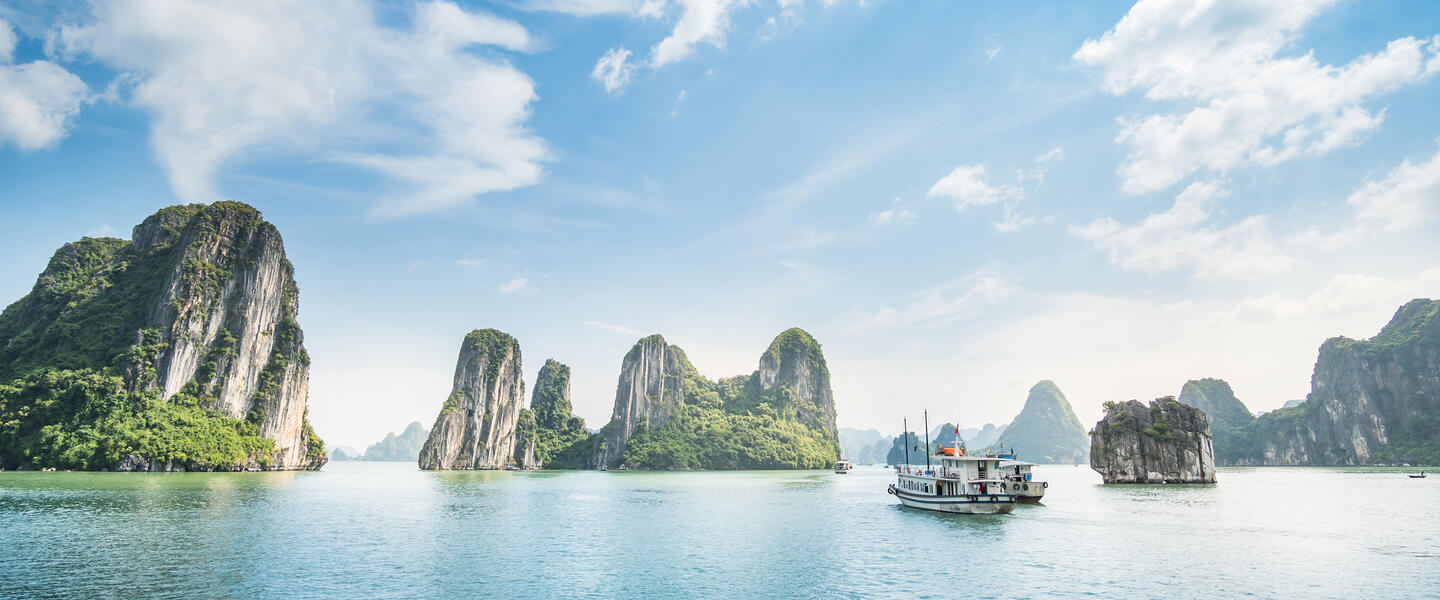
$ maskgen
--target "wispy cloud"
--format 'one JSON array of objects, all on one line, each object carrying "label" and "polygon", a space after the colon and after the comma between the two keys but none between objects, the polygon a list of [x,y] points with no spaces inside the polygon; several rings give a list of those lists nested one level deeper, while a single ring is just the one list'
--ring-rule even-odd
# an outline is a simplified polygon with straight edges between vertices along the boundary
[{"label": "wispy cloud", "polygon": [[[517,23],[443,1],[416,3],[404,29],[380,24],[370,2],[315,3],[301,0],[243,3],[172,2],[162,18],[154,18],[155,3],[126,0],[93,4],[77,23],[58,27],[51,44],[59,57],[93,60],[123,74],[112,81],[114,98],[150,114],[151,142],[176,195],[183,201],[217,201],[216,176],[228,165],[253,157],[258,148],[280,148],[309,159],[346,164],[380,173],[398,185],[394,194],[378,198],[369,216],[383,219],[444,210],[471,201],[479,195],[531,185],[540,179],[548,155],[544,142],[524,126],[536,97],[534,81],[499,55],[504,51],[525,51],[533,47],[528,31]],[[387,131],[401,139],[375,139],[374,131]],[[388,127],[401,120],[406,127]]]},{"label": "wispy cloud", "polygon": [[636,337],[642,337],[648,334],[638,330],[624,326],[607,323],[599,321],[588,320],[580,322],[582,325],[602,330],[626,335]]},{"label": "wispy cloud", "polygon": [[501,284],[498,288],[498,292],[502,294],[528,293],[536,291],[536,288],[531,285],[526,275],[517,275],[509,281]]},{"label": "wispy cloud", "polygon": [[896,306],[883,306],[871,312],[856,311],[849,316],[856,324],[844,333],[853,333],[870,329],[898,327],[921,324],[936,325],[944,324],[971,313],[979,307],[994,304],[1014,295],[1020,291],[1018,287],[995,277],[978,275],[948,283],[901,298],[902,302]]},{"label": "wispy cloud", "polygon": [[476,268],[482,266],[486,263],[486,259],[482,258],[462,258],[454,261],[455,266],[470,268]]},{"label": "wispy cloud", "polygon": [[1288,271],[1296,261],[1282,251],[1270,230],[1267,215],[1255,215],[1229,226],[1217,226],[1211,222],[1219,199],[1229,194],[1219,182],[1192,183],[1178,195],[1170,209],[1150,215],[1137,224],[1124,225],[1109,217],[1102,217],[1083,227],[1070,226],[1070,234],[1107,253],[1112,263],[1125,269],[1153,273],[1185,268],[1194,269],[1197,277],[1203,279],[1255,279]]},{"label": "wispy cloud", "polygon": [[1366,101],[1440,73],[1440,36],[1428,39],[1404,38],[1393,40],[1383,49],[1339,66],[1320,64],[1313,51],[1294,56],[1280,55],[1295,46],[1303,27],[1336,0],[1306,0],[1272,3],[1139,1],[1126,16],[1100,38],[1087,40],[1073,56],[1077,62],[1102,69],[1103,89],[1118,96],[1140,89],[1149,100],[1182,107],[1180,111],[1123,118],[1117,140],[1128,145],[1131,152],[1120,168],[1125,193],[1138,194],[1166,189],[1203,170],[1219,175],[1240,166],[1267,167],[1301,156],[1324,154],[1363,138],[1384,120],[1384,111],[1367,108]]}]

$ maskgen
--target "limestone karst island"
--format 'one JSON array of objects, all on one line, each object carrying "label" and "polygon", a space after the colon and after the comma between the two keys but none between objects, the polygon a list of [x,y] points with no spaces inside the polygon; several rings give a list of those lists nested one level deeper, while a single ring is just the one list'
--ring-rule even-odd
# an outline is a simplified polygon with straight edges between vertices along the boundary
[{"label": "limestone karst island", "polygon": [[0,0],[0,598],[314,599],[1197,598],[1435,598],[1440,537],[1440,3],[1417,0],[1143,0],[1000,2],[857,0]]}]

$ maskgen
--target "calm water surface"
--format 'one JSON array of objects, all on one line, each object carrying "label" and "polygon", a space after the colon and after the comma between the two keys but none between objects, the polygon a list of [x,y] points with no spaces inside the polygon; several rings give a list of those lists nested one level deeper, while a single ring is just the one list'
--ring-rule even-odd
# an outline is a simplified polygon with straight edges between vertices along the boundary
[{"label": "calm water surface", "polygon": [[1216,486],[1104,486],[1086,467],[1037,467],[1038,476],[1052,481],[1044,506],[1020,506],[1012,516],[950,516],[902,508],[883,490],[894,474],[868,465],[844,476],[825,472],[602,473],[590,472],[422,472],[401,463],[332,463],[321,472],[208,474],[0,473],[0,597],[469,597],[540,598],[567,597],[1049,597],[1062,594],[1104,597],[1437,597],[1440,593],[1440,477],[1412,481],[1396,470],[1222,469]]}]

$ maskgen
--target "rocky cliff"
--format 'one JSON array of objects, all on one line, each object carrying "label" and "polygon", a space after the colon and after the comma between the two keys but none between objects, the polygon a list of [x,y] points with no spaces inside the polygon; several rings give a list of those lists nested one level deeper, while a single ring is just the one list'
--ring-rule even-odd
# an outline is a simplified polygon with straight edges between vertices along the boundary
[{"label": "rocky cliff", "polygon": [[533,415],[534,445],[531,459],[537,465],[552,466],[583,466],[585,451],[575,447],[586,440],[589,434],[583,419],[573,414],[571,399],[570,367],[549,358],[538,372],[532,396],[530,411]]},{"label": "rocky cliff", "polygon": [[1440,301],[1419,298],[1401,306],[1386,326],[1375,336],[1365,341],[1336,336],[1322,344],[1312,377],[1310,394],[1302,404],[1262,415],[1253,423],[1236,460],[1238,464],[1294,465],[1358,465],[1380,463],[1440,464]]},{"label": "rocky cliff", "polygon": [[1105,415],[1091,432],[1090,464],[1092,469],[1101,474],[1105,483],[1215,483],[1214,455],[1208,419],[1203,411],[1176,401],[1172,395],[1152,401],[1148,406],[1134,400],[1122,403],[1106,402]]},{"label": "rocky cliff", "polygon": [[1088,444],[1085,429],[1076,417],[1070,404],[1062,392],[1052,381],[1043,380],[1031,387],[1024,406],[1013,422],[1003,430],[997,442],[1006,449],[1018,451],[1018,457],[1028,461],[1040,463],[1083,463],[1086,459]]},{"label": "rocky cliff", "polygon": [[521,355],[518,342],[511,335],[492,329],[474,330],[465,337],[459,353],[451,393],[445,401],[418,458],[420,468],[428,470],[459,469],[497,469],[514,461],[517,425],[524,407],[524,384],[521,371]]},{"label": "rocky cliff", "polygon": [[666,343],[662,335],[656,334],[639,340],[623,358],[611,420],[600,433],[601,440],[593,461],[595,465],[619,466],[629,440],[639,427],[663,429],[668,423],[672,414],[684,403],[683,382],[688,374],[697,372],[683,351]]},{"label": "rocky cliff", "polygon": [[1178,402],[1200,409],[1205,412],[1210,423],[1217,464],[1234,464],[1239,458],[1249,428],[1256,418],[1236,396],[1228,383],[1220,379],[1207,378],[1187,381],[1182,388]]},{"label": "rocky cliff", "polygon": [[839,449],[835,410],[829,371],[818,342],[804,330],[790,329],[777,336],[761,356],[757,370],[750,374],[713,381],[701,376],[678,347],[668,345],[659,334],[639,340],[623,359],[611,420],[592,442],[591,466],[650,468],[820,468],[838,459]]},{"label": "rocky cliff", "polygon": [[[73,468],[106,467],[157,470],[255,467],[274,469],[317,468],[326,461],[322,442],[311,432],[306,416],[309,359],[298,322],[298,288],[278,230],[249,205],[219,201],[210,205],[175,206],[158,211],[133,229],[131,242],[110,238],[86,238],[58,249],[30,293],[0,314],[0,383],[24,376],[17,395],[6,400],[9,407],[54,408],[28,404],[39,388],[76,384],[78,377],[117,377],[124,393],[136,396],[137,411],[164,410],[165,415],[110,414],[123,422],[176,421],[181,431],[167,430],[176,444],[147,447],[144,438],[107,446],[97,455],[67,457]],[[186,431],[187,424],[218,415],[238,422],[233,431]],[[18,422],[8,431],[13,446],[26,446],[30,423]],[[190,408],[215,412],[186,419],[176,413]],[[152,395],[171,407],[151,407],[138,397]],[[93,437],[114,434],[81,422]],[[249,449],[240,456],[230,441]]]}]

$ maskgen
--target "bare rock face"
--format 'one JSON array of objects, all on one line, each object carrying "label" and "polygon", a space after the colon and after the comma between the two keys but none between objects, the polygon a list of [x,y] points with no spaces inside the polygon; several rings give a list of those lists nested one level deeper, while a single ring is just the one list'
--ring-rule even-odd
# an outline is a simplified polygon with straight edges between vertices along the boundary
[{"label": "bare rock face", "polygon": [[132,235],[137,252],[168,252],[175,255],[160,290],[146,311],[148,328],[159,332],[160,350],[153,358],[154,380],[138,382],[158,387],[167,399],[189,386],[196,386],[201,394],[215,397],[214,408],[233,418],[259,423],[262,436],[277,440],[271,468],[317,468],[325,463],[324,453],[311,450],[306,412],[309,359],[298,322],[298,289],[278,231],[249,206],[236,203],[217,203],[195,210],[163,210],[136,226]]},{"label": "bare rock face", "polygon": [[777,396],[783,405],[793,409],[796,421],[823,429],[838,446],[838,431],[836,425],[836,412],[828,367],[818,342],[810,334],[799,328],[791,328],[778,335],[761,357],[758,368],[753,377],[763,394]]},{"label": "bare rock face", "polygon": [[1435,464],[1440,458],[1440,354],[1440,300],[1416,299],[1399,308],[1389,323],[1374,337],[1364,341],[1337,336],[1322,344],[1312,378],[1312,390],[1305,402],[1259,416],[1248,430],[1249,438],[1239,450],[1236,464],[1291,465],[1359,465],[1381,463]]},{"label": "bare rock face", "polygon": [[639,340],[623,359],[612,416],[609,424],[601,432],[602,437],[593,462],[595,466],[617,466],[631,436],[638,426],[664,428],[671,415],[683,402],[683,383],[686,373],[696,371],[681,348],[668,345],[661,335],[656,334]]},{"label": "bare rock face", "polygon": [[[685,405],[691,404],[728,415],[748,415],[752,409],[765,412],[778,420],[797,423],[816,435],[816,448],[808,462],[828,466],[838,457],[839,443],[830,374],[818,341],[802,329],[792,328],[779,334],[760,357],[758,368],[750,374],[712,381],[699,374],[680,348],[667,344],[659,334],[640,339],[623,359],[611,421],[592,439],[589,466],[644,468],[717,468],[708,456],[684,466],[654,466],[646,461],[626,463],[625,453],[637,431],[657,432],[666,429]],[[706,447],[722,440],[714,438],[700,439],[689,433],[676,433],[688,441],[680,443],[703,455]],[[751,467],[753,457],[743,457],[718,468],[797,468],[759,460],[764,467]],[[662,465],[670,463],[671,455],[657,459]],[[773,431],[756,437],[780,438]]]},{"label": "bare rock face", "polygon": [[[157,394],[163,401],[191,403],[257,427],[260,436],[274,440],[274,449],[265,456],[253,455],[238,464],[210,464],[202,468],[317,469],[326,462],[323,443],[311,430],[306,417],[309,359],[297,319],[300,294],[278,230],[253,207],[232,201],[167,207],[155,213],[133,228],[132,241],[90,237],[60,248],[38,280],[31,294],[8,310],[0,326],[0,371],[6,376],[32,368],[89,368],[120,376],[126,393]],[[157,469],[138,453],[109,467]]]},{"label": "bare rock face", "polygon": [[515,462],[517,425],[524,407],[524,384],[521,371],[521,354],[518,342],[511,335],[492,329],[471,331],[462,344],[455,372],[452,392],[445,402],[420,453],[418,461],[420,468],[428,470],[497,469]]},{"label": "bare rock face", "polygon": [[1176,401],[1172,395],[1152,401],[1148,406],[1134,400],[1122,403],[1106,402],[1106,414],[1091,433],[1090,463],[1093,470],[1101,474],[1105,483],[1215,483],[1214,455],[1208,419],[1203,411]]}]

